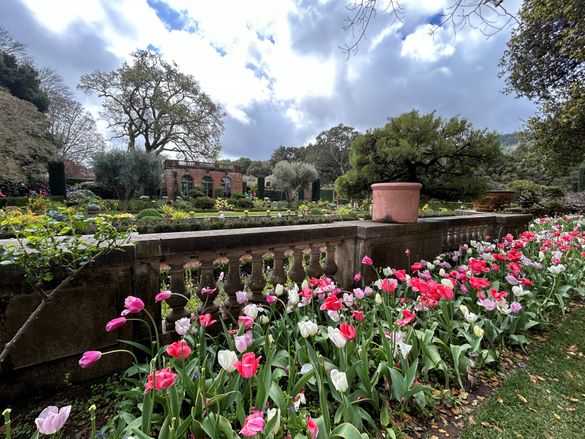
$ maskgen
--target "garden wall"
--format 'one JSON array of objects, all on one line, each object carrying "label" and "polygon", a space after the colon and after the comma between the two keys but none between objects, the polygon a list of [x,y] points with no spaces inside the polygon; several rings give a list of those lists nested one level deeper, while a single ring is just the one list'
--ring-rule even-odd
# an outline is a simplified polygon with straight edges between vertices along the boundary
[{"label": "garden wall", "polygon": [[[141,235],[136,237],[134,244],[100,258],[93,266],[85,268],[83,275],[49,304],[20,341],[6,362],[0,365],[0,403],[10,403],[34,393],[58,389],[70,382],[83,382],[127,368],[132,358],[125,354],[112,354],[88,369],[80,369],[77,363],[83,352],[89,350],[105,351],[120,348],[117,339],[138,340],[146,337],[144,324],[132,321],[119,330],[109,333],[104,330],[105,323],[121,313],[126,295],[133,295],[143,299],[149,311],[162,324],[161,308],[154,305],[154,297],[159,290],[161,265],[169,268],[172,291],[188,294],[184,268],[195,263],[200,267],[201,281],[194,293],[204,300],[198,312],[209,312],[218,316],[239,313],[240,307],[235,300],[235,292],[243,288],[240,269],[242,260],[251,259],[252,271],[246,282],[252,301],[262,302],[262,290],[267,282],[263,256],[270,254],[274,261],[268,277],[272,283],[283,282],[289,277],[299,283],[307,276],[331,275],[346,289],[352,289],[354,273],[362,270],[361,259],[364,254],[371,256],[376,266],[407,267],[410,263],[422,258],[431,260],[443,251],[453,249],[472,239],[494,238],[526,229],[530,215],[506,215],[485,214],[425,219],[416,224],[385,224],[368,221],[354,221],[314,225]],[[0,267],[0,347],[8,342],[36,307],[41,299],[22,280],[21,272],[13,267]],[[201,294],[201,287],[215,287],[214,263],[220,260],[229,266],[224,285],[228,298],[219,308],[212,302],[216,295]],[[189,314],[185,307],[186,300],[174,296],[169,302],[172,311],[165,316],[167,328],[172,328],[175,320]],[[374,276],[373,269],[363,270],[367,281]]]}]

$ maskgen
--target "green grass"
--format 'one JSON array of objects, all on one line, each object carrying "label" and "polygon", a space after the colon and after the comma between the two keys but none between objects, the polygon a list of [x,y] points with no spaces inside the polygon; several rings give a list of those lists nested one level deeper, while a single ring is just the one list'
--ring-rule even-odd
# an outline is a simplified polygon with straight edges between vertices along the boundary
[{"label": "green grass", "polygon": [[585,437],[585,353],[585,308],[579,307],[552,333],[550,337],[529,360],[526,367],[505,379],[503,385],[474,415],[475,425],[467,425],[461,433],[461,439],[484,438],[540,438],[569,439]]}]

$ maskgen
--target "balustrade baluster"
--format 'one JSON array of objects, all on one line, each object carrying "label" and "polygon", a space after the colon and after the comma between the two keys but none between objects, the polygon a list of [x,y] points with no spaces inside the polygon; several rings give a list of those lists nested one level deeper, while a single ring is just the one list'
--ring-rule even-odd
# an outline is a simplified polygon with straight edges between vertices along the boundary
[{"label": "balustrade baluster", "polygon": [[266,282],[264,274],[264,262],[263,257],[264,251],[252,251],[250,253],[252,257],[252,270],[250,278],[248,280],[247,286],[251,293],[250,302],[255,303],[265,303],[265,299],[263,292]]},{"label": "balustrade baluster", "polygon": [[337,243],[326,242],[326,259],[324,268],[324,272],[327,277],[332,278],[334,277],[338,270],[338,267],[335,261],[335,252]]},{"label": "balustrade baluster", "polygon": [[185,274],[183,262],[172,262],[167,264],[170,266],[170,288],[173,293],[182,294],[180,295],[173,294],[166,302],[171,309],[165,316],[165,330],[170,331],[174,330],[174,325],[176,321],[182,318],[190,316],[190,311],[186,309],[187,300],[184,296],[190,295],[187,291],[185,283]]},{"label": "balustrade baluster", "polygon": [[303,246],[295,246],[293,249],[293,263],[287,275],[296,283],[300,285],[305,279],[306,275],[305,271],[303,267]]},{"label": "balustrade baluster", "polygon": [[213,258],[209,257],[200,258],[201,266],[201,273],[200,282],[196,290],[196,295],[202,301],[196,312],[200,315],[208,313],[215,317],[218,313],[218,306],[214,303],[218,293],[215,277],[213,272],[214,268],[213,262]]},{"label": "balustrade baluster", "polygon": [[309,264],[306,271],[308,276],[318,278],[323,274],[323,269],[320,263],[320,256],[321,252],[320,249],[320,245],[316,244],[310,246],[310,257]]},{"label": "balustrade baluster", "polygon": [[231,253],[226,256],[229,258],[229,268],[224,287],[224,289],[228,297],[223,305],[225,311],[233,316],[237,316],[240,314],[242,307],[237,301],[236,296],[236,292],[245,290],[241,279],[240,268],[240,253]]},{"label": "balustrade baluster", "polygon": [[287,281],[287,276],[284,270],[284,249],[280,248],[275,248],[271,250],[274,252],[273,262],[273,269],[271,279],[270,277],[270,282],[275,286],[278,284],[283,284]]}]

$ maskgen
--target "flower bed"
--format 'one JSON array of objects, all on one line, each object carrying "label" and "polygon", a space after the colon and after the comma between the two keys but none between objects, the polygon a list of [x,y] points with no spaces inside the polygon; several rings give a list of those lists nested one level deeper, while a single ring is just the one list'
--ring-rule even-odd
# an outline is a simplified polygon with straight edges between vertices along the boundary
[{"label": "flower bed", "polygon": [[[195,437],[289,437],[328,438],[393,437],[393,416],[435,406],[434,390],[456,385],[464,389],[477,369],[496,365],[503,346],[522,346],[529,342],[529,330],[545,327],[565,310],[573,296],[585,297],[585,218],[577,217],[543,218],[532,223],[528,231],[515,238],[508,234],[499,242],[472,242],[433,261],[415,261],[409,270],[375,269],[375,261],[364,255],[363,270],[375,270],[378,278],[371,286],[360,285],[351,292],[342,292],[329,278],[311,279],[299,287],[279,285],[267,292],[265,305],[247,304],[241,317],[231,322],[208,314],[179,320],[175,327],[181,338],[173,344],[161,347],[156,336],[152,347],[133,345],[151,359],[147,364],[136,364],[125,373],[130,388],[126,390],[127,405],[102,432],[113,437],[138,437],[183,438],[190,433]],[[113,331],[145,313],[141,299],[128,297],[123,315],[107,323],[107,331]],[[89,368],[105,354],[95,350],[84,355],[79,365]],[[169,299],[172,293],[165,291],[156,296],[160,302]],[[361,273],[355,273],[356,287],[361,281]],[[152,328],[150,315],[144,321]]]}]

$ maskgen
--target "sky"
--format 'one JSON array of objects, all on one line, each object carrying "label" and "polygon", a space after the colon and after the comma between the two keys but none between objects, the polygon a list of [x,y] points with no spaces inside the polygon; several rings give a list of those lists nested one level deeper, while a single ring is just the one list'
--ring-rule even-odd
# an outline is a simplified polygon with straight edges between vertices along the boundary
[{"label": "sky", "polygon": [[[442,117],[460,116],[468,119],[477,127],[507,133],[520,129],[537,108],[526,100],[503,94],[504,80],[498,76],[498,64],[510,34],[509,26],[489,38],[477,28],[478,21],[456,31],[448,26],[431,32],[454,0],[401,0],[404,16],[400,22],[382,8],[377,12],[355,54],[349,57],[340,48],[354,41],[351,31],[342,29],[349,12],[343,0],[0,0],[0,26],[8,30],[13,38],[26,44],[30,55],[38,65],[54,68],[74,90],[82,75],[96,70],[109,71],[116,69],[137,49],[157,49],[166,59],[175,61],[183,72],[193,75],[207,94],[223,107],[225,129],[221,140],[223,157],[232,159],[243,156],[258,160],[268,159],[277,146],[304,146],[321,132],[341,123],[363,132],[384,125],[389,118],[414,109],[424,113],[435,111]],[[78,99],[98,118],[100,108],[99,99],[76,91]],[[521,0],[504,0],[504,6],[514,13],[519,7]]]}]

